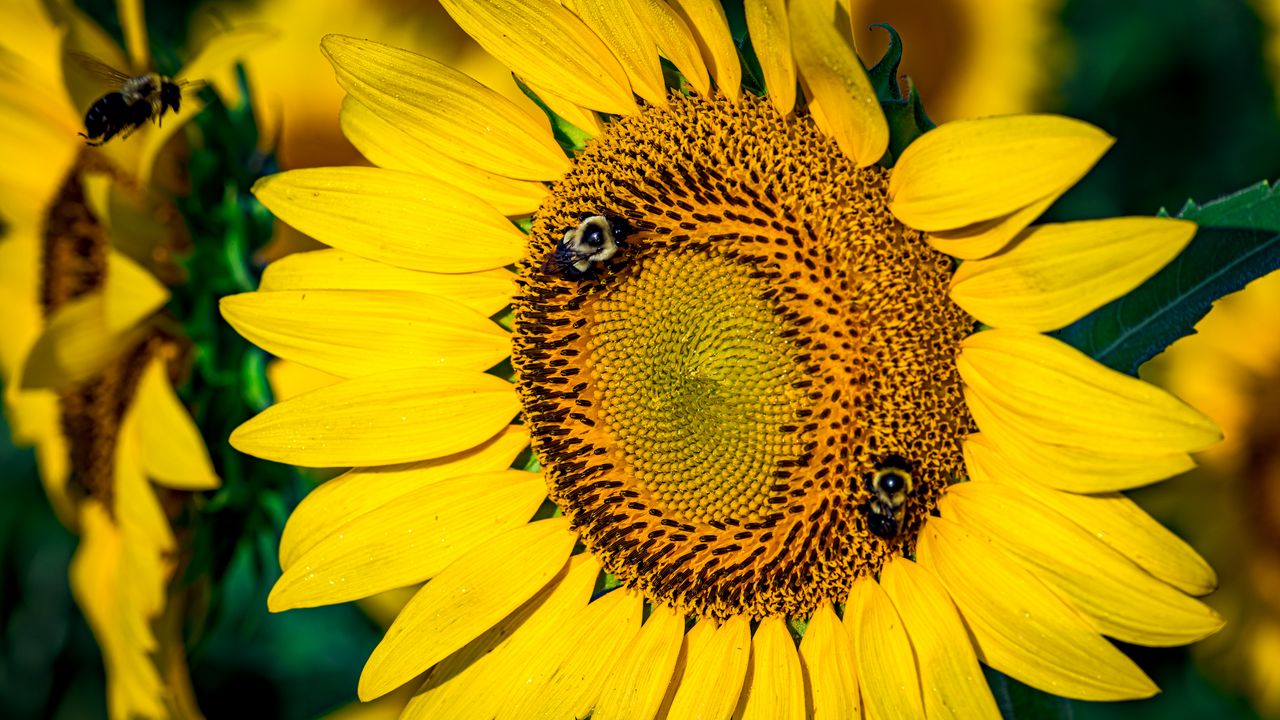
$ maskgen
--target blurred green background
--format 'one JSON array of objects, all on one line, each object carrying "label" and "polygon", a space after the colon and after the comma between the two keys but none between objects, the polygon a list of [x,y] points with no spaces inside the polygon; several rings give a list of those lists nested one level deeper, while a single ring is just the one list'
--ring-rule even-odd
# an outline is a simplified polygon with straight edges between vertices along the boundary
[{"label": "blurred green background", "polygon": [[[1280,174],[1280,123],[1277,119],[1275,85],[1264,58],[1269,32],[1256,11],[1262,4],[1233,0],[1071,0],[1050,11],[1053,37],[1036,61],[1050,78],[1034,107],[1085,119],[1117,137],[1119,142],[1094,170],[1049,211],[1056,220],[1175,211],[1189,198],[1203,201]],[[310,718],[322,716],[352,701],[361,666],[380,637],[382,629],[352,604],[272,615],[266,612],[266,594],[279,572],[274,561],[278,524],[236,540],[222,590],[223,606],[189,649],[191,672],[200,706],[210,718]],[[7,428],[0,426],[0,701],[0,718],[105,718],[103,667],[92,637],[70,596],[66,572],[76,539],[57,522],[40,487],[31,452],[10,445]],[[1126,648],[1164,690],[1153,700],[1131,703],[1040,702],[1028,694],[1026,717],[1151,718],[1255,717],[1245,700],[1217,686],[1193,661],[1187,649]],[[153,3],[147,7],[152,36],[180,48],[194,5]],[[87,0],[80,4],[104,27],[120,36],[113,3]],[[283,493],[285,504],[298,502],[309,483],[299,476]],[[901,26],[909,64],[915,40],[930,34]],[[922,1],[916,11],[940,24],[947,14]],[[1020,695],[1016,684],[996,680],[996,691]]]}]

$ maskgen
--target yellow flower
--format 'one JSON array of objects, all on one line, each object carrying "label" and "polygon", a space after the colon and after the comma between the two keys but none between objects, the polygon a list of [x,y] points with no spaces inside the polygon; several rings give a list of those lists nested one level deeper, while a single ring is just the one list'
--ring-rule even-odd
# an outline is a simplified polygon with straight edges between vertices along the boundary
[{"label": "yellow flower", "polygon": [[[119,10],[130,44],[127,57],[101,30],[71,5],[56,4],[51,12],[37,0],[4,3],[0,23],[8,29],[0,46],[0,113],[5,129],[0,144],[5,156],[0,185],[6,231],[0,243],[0,365],[5,387],[5,406],[16,442],[34,446],[47,493],[63,521],[82,535],[70,572],[72,591],[101,647],[107,671],[109,713],[116,718],[189,716],[197,713],[189,687],[180,624],[183,600],[168,591],[181,550],[168,520],[185,492],[215,488],[219,484],[200,435],[170,383],[184,347],[161,312],[169,293],[155,274],[172,273],[180,220],[150,181],[161,147],[200,108],[192,97],[159,128],[148,124],[133,136],[96,149],[85,146],[81,111],[106,91],[69,54],[83,52],[121,69],[141,73],[149,69],[140,5],[125,2]],[[259,38],[230,35],[210,47],[178,76],[194,79]]]},{"label": "yellow flower", "polygon": [[[715,0],[579,0],[571,12],[552,0],[445,1],[446,11],[560,115],[595,137],[567,158],[546,122],[446,65],[378,43],[331,35],[321,44],[347,94],[340,123],[375,167],[292,171],[260,181],[255,193],[281,219],[334,248],[288,257],[267,268],[259,291],[224,299],[221,312],[243,335],[279,357],[313,369],[290,387],[320,386],[271,407],[231,435],[234,447],[265,458],[304,466],[355,468],[313,491],[292,514],[281,541],[282,576],[269,599],[271,610],[339,603],[421,583],[367,663],[358,688],[363,700],[381,696],[428,673],[406,710],[407,717],[842,717],[999,716],[978,661],[1056,695],[1097,700],[1148,697],[1156,686],[1103,636],[1146,645],[1184,644],[1216,631],[1221,619],[1195,598],[1215,586],[1211,568],[1118,492],[1189,469],[1190,455],[1220,438],[1215,424],[1162,390],[1107,369],[1046,334],[1136,287],[1182,249],[1195,227],[1178,219],[1128,218],[1030,226],[1112,143],[1096,127],[1053,115],[951,122],[917,139],[890,171],[876,165],[887,149],[888,127],[832,1],[748,1],[747,18],[772,94],[762,99],[742,91],[738,53]],[[670,92],[660,55],[684,76],[678,92]]]},{"label": "yellow flower", "polygon": [[1141,501],[1159,515],[1170,518],[1205,549],[1207,555],[1224,569],[1222,586],[1211,602],[1228,621],[1227,630],[1195,647],[1200,658],[1218,679],[1249,694],[1264,717],[1280,717],[1280,671],[1272,660],[1280,654],[1280,447],[1276,433],[1280,425],[1280,343],[1275,329],[1280,308],[1280,273],[1274,273],[1221,300],[1196,327],[1196,333],[1174,344],[1146,370],[1162,384],[1203,408],[1224,429],[1225,441],[1200,455],[1201,470],[1144,495]]}]

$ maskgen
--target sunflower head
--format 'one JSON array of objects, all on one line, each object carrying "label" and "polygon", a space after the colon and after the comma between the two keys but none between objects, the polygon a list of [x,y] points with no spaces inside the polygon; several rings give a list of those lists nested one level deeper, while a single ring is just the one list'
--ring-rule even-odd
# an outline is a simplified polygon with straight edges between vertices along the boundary
[{"label": "sunflower head", "polygon": [[[1192,223],[1148,217],[1030,226],[1113,142],[1096,127],[1058,116],[1013,116],[931,126],[916,94],[894,82],[895,55],[869,76],[849,41],[848,19],[835,1],[746,2],[746,25],[767,93],[744,86],[737,48],[720,5],[700,0],[559,3],[444,1],[445,9],[487,50],[514,70],[536,103],[515,104],[443,64],[380,44],[332,35],[322,43],[344,90],[343,129],[377,167],[286,172],[258,183],[256,194],[279,217],[335,249],[288,258],[267,269],[260,291],[226,299],[222,312],[238,330],[280,357],[330,374],[317,389],[270,408],[231,436],[236,448],[286,463],[357,468],[308,497],[286,527],[272,609],[336,602],[429,580],[409,601],[366,666],[359,693],[375,698],[433,668],[407,712],[492,714],[613,717],[856,714],[861,702],[883,717],[997,714],[977,661],[1057,694],[1095,699],[1145,697],[1155,686],[1101,635],[1152,645],[1185,642],[1216,630],[1219,618],[1189,595],[1212,588],[1212,570],[1113,492],[1185,470],[1189,453],[1218,439],[1213,424],[1166,393],[1105,368],[1048,334],[1138,285],[1190,241]],[[534,457],[509,469],[528,443]]]}]

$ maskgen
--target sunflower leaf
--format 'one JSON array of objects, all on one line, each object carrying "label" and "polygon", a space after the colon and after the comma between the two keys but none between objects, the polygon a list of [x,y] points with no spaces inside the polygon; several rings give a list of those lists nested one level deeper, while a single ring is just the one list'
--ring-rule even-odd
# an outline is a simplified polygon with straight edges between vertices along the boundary
[{"label": "sunflower leaf", "polygon": [[1073,716],[1073,706],[1069,700],[1035,689],[1007,676],[984,665],[982,668],[1002,716],[1006,720],[1070,720]]},{"label": "sunflower leaf", "polygon": [[901,86],[897,77],[903,53],[903,44],[897,31],[890,25],[886,23],[874,23],[871,28],[881,28],[889,33],[890,38],[888,47],[880,60],[867,72],[877,97],[882,103],[895,100],[902,100]]},{"label": "sunflower leaf", "polygon": [[1177,258],[1129,294],[1105,305],[1056,333],[1059,338],[1111,368],[1136,376],[1138,367],[1178,339],[1194,333],[1194,327],[1217,299],[1239,290],[1252,281],[1280,267],[1280,193],[1265,180],[1242,191],[1203,205],[1189,201],[1177,216],[1197,222],[1200,227],[1195,237]]}]

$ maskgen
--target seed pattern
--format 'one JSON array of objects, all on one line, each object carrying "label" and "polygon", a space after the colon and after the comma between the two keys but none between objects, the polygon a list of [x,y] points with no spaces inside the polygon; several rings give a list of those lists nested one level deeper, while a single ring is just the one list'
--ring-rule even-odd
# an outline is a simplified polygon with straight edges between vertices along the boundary
[{"label": "seed pattern", "polygon": [[[807,117],[781,118],[764,99],[673,97],[670,107],[615,121],[586,149],[534,218],[529,259],[524,260],[514,313],[513,360],[525,413],[550,491],[589,548],[621,582],[698,617],[806,615],[822,600],[843,602],[855,578],[877,572],[887,557],[914,551],[915,534],[947,484],[963,471],[958,441],[973,428],[963,402],[954,356],[973,322],[946,297],[953,264],[893,217],[886,207],[887,171],[855,168]],[[575,282],[538,272],[539,262],[579,217],[598,212],[623,218],[633,230],[624,247],[587,281]],[[900,535],[890,543],[869,533],[861,506],[868,498],[862,479],[889,453],[911,459],[918,477]]]}]

